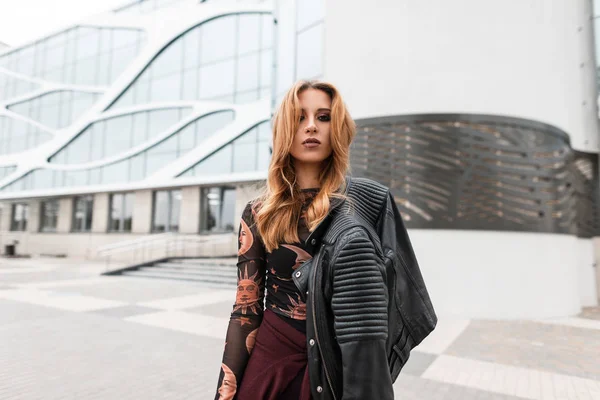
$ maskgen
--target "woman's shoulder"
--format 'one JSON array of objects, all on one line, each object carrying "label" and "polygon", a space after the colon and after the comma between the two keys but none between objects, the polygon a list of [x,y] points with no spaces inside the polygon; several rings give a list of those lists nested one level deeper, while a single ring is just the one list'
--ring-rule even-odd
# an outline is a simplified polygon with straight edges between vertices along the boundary
[{"label": "woman's shoulder", "polygon": [[360,177],[349,177],[348,179],[351,187],[362,190],[367,191],[384,192],[388,192],[389,188],[385,185],[381,184],[381,183],[371,179]]}]

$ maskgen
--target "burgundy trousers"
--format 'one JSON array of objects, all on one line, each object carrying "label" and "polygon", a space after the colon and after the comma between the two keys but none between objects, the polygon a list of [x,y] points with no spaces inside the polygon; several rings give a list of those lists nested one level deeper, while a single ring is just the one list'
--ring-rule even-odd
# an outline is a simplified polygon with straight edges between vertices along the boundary
[{"label": "burgundy trousers", "polygon": [[306,335],[291,326],[270,310],[266,310],[256,338],[256,342],[243,376],[241,385],[237,392],[238,400],[311,400],[310,385],[307,364]]}]

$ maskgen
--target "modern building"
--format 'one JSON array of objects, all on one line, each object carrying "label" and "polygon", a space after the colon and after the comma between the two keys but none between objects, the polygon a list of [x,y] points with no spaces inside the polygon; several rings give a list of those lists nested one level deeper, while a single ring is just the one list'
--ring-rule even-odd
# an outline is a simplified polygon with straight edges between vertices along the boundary
[{"label": "modern building", "polygon": [[146,0],[123,6],[26,45],[0,51],[0,245],[19,240],[18,252],[97,258],[100,250],[126,243],[151,243],[157,232],[213,244],[201,248],[204,255],[234,253],[238,218],[246,202],[257,194],[269,162],[271,108],[297,78],[329,79],[340,88],[360,129],[352,149],[352,174],[375,179],[391,187],[408,227],[439,315],[478,317],[551,317],[577,314],[582,306],[598,304],[597,241],[600,228],[598,207],[598,165],[599,137],[593,1],[589,0],[538,0],[522,2],[463,0],[418,2],[399,0],[302,0],[246,1]]}]

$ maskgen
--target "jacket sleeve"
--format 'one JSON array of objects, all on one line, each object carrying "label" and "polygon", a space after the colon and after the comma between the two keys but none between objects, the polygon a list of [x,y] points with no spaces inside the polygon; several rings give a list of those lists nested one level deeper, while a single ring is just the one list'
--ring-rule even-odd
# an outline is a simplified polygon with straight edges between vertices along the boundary
[{"label": "jacket sleeve", "polygon": [[388,365],[385,346],[387,337],[387,296],[382,271],[382,266],[374,250],[374,246],[366,232],[361,229],[352,233],[341,243],[339,251],[334,259],[332,310],[334,318],[334,327],[342,358],[343,400],[373,399],[394,400],[392,383]]},{"label": "jacket sleeve", "polygon": [[238,284],[236,298],[231,315],[226,337],[225,347],[215,400],[230,400],[235,397],[255,342],[257,333],[263,317],[265,278],[265,250],[254,223],[253,210],[249,202],[244,211],[240,222],[237,266]]}]

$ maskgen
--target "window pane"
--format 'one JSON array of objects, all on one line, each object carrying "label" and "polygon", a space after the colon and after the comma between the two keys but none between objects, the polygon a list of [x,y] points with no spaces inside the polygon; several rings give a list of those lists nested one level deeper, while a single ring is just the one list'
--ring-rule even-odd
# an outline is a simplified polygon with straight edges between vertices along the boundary
[{"label": "window pane", "polygon": [[319,24],[298,35],[297,44],[297,52],[296,56],[297,64],[297,79],[310,79],[322,75],[323,41],[323,24]]},{"label": "window pane", "polygon": [[113,194],[111,197],[110,217],[109,228],[110,231],[120,231],[122,227],[121,228],[121,224],[123,213],[123,208],[122,210],[123,202],[123,194]]},{"label": "window pane", "polygon": [[181,201],[182,195],[180,190],[171,191],[171,198],[170,223],[169,230],[175,232],[179,231],[179,222],[181,205]]},{"label": "window pane", "polygon": [[135,194],[131,193],[127,193],[124,198],[123,217],[123,231],[127,232],[131,232],[132,226],[133,209],[134,207]]},{"label": "window pane", "polygon": [[240,16],[238,35],[238,54],[242,54],[259,50],[261,45],[260,28],[262,16],[257,14],[252,15],[246,15]]},{"label": "window pane", "polygon": [[307,26],[312,24],[318,21],[323,19],[325,15],[325,7],[324,0],[303,0],[298,2],[297,3],[297,30],[301,30]]},{"label": "window pane", "polygon": [[220,228],[224,231],[228,231],[233,232],[235,227],[235,218],[236,220],[235,211],[235,196],[236,190],[232,188],[225,189],[223,194],[222,221]]},{"label": "window pane", "polygon": [[40,230],[43,232],[55,232],[56,230],[58,217],[59,205],[59,200],[50,200],[42,202],[41,213],[41,223]]},{"label": "window pane", "polygon": [[238,61],[237,82],[236,92],[241,92],[248,91],[252,89],[257,89],[259,85],[259,57],[257,53],[249,56],[240,57]]},{"label": "window pane", "polygon": [[200,99],[207,99],[230,94],[234,92],[234,60],[223,62],[202,67],[200,73]]},{"label": "window pane", "polygon": [[201,26],[202,32],[201,60],[204,64],[233,57],[235,53],[236,28],[237,16],[226,16],[228,17],[219,18]]},{"label": "window pane", "polygon": [[169,196],[167,191],[156,191],[154,200],[153,223],[153,231],[158,232],[166,232],[168,228]]},{"label": "window pane", "polygon": [[28,213],[28,204],[21,203],[17,203],[12,205],[12,210],[11,231],[26,231],[27,227]]}]

